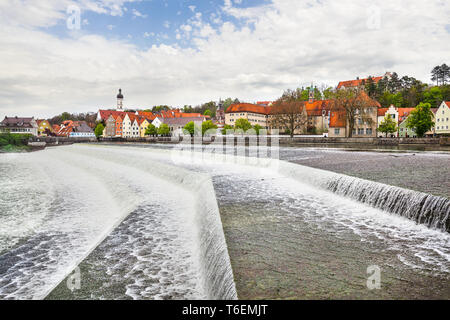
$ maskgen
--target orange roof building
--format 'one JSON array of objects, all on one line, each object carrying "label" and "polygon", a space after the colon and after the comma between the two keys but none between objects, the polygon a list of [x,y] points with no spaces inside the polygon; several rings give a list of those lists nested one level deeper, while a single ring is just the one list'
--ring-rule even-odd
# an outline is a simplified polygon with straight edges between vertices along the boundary
[{"label": "orange roof building", "polygon": [[[362,79],[356,78],[358,79],[352,80],[342,81],[338,83],[337,89],[346,88],[354,88],[359,86],[364,85],[368,82],[369,78]],[[383,77],[383,76],[378,76],[380,77],[372,77],[372,79],[376,85],[381,79],[382,81]]]}]

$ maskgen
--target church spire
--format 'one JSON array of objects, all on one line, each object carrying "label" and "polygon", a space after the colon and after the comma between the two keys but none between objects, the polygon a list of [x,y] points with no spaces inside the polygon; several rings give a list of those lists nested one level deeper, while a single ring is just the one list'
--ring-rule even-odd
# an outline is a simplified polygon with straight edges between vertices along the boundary
[{"label": "church spire", "polygon": [[123,101],[124,97],[123,96],[122,91],[123,90],[119,89],[119,94],[117,96],[117,109],[115,110],[119,111],[123,111]]},{"label": "church spire", "polygon": [[313,83],[311,83],[311,85],[309,89],[309,98],[308,102],[311,103],[315,102],[314,101],[314,90],[315,92],[313,85]]}]

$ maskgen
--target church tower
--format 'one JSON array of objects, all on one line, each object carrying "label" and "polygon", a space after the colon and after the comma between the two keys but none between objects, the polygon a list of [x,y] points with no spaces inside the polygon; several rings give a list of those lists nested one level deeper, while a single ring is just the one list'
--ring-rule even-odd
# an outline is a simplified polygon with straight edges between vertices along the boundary
[{"label": "church tower", "polygon": [[310,104],[314,102],[315,87],[314,89],[313,84],[311,84],[311,86],[309,90],[309,99],[308,101]]},{"label": "church tower", "polygon": [[120,88],[119,90],[119,94],[117,96],[117,109],[115,110],[119,111],[123,111],[123,100],[124,98],[122,94],[122,90]]}]

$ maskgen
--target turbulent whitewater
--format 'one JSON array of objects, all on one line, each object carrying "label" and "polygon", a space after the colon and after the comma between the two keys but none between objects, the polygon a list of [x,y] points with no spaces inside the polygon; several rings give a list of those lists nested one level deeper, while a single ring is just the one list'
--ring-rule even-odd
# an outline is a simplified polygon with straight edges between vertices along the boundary
[{"label": "turbulent whitewater", "polygon": [[[81,266],[82,285],[88,281],[89,285],[70,297],[82,299],[234,299],[238,297],[257,298],[304,297],[305,293],[319,292],[312,297],[346,297],[345,292],[352,291],[356,297],[366,296],[365,279],[367,266],[376,263],[383,266],[384,276],[389,279],[393,291],[382,298],[403,294],[405,286],[421,287],[416,283],[429,283],[429,296],[445,297],[450,275],[450,240],[448,232],[448,199],[433,196],[273,159],[256,160],[230,154],[190,152],[126,146],[73,145],[30,154],[0,156],[0,185],[0,299],[25,299],[64,298],[65,279],[77,266]],[[340,279],[337,269],[345,271]],[[287,293],[279,295],[284,288]]]},{"label": "turbulent whitewater", "polygon": [[74,270],[76,266],[102,244],[108,278],[103,285],[107,287],[115,283],[116,278],[125,279],[120,285],[115,297],[102,296],[95,292],[90,297],[103,298],[163,299],[237,299],[236,291],[214,192],[210,179],[205,175],[191,173],[185,170],[147,161],[141,161],[136,153],[131,157],[119,152],[110,152],[96,148],[71,146],[66,148],[57,148],[31,154],[8,155],[0,157],[0,164],[2,192],[0,196],[0,299],[42,299]]}]

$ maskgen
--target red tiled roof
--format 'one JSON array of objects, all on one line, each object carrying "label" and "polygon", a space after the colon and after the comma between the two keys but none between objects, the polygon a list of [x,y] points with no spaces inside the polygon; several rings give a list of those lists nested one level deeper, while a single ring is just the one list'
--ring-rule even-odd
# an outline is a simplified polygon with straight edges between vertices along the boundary
[{"label": "red tiled roof", "polygon": [[255,104],[259,105],[263,105],[267,106],[272,103],[274,102],[270,101],[259,101]]},{"label": "red tiled roof", "polygon": [[337,111],[331,111],[330,123],[329,127],[332,128],[345,128],[346,126],[346,114],[345,110],[339,110]]},{"label": "red tiled roof", "polygon": [[412,111],[416,108],[398,108],[399,116],[399,121],[402,121],[408,117],[411,112]]},{"label": "red tiled roof", "polygon": [[157,116],[151,112],[138,111],[138,115],[141,116],[145,117],[146,119],[150,121],[154,120]]},{"label": "red tiled roof", "polygon": [[206,118],[210,116],[205,116],[200,113],[179,113],[180,117],[184,118],[189,117],[206,117]]},{"label": "red tiled roof", "polygon": [[377,116],[385,116],[385,115],[389,108],[378,108],[377,111]]},{"label": "red tiled roof", "polygon": [[271,111],[271,108],[258,105],[256,105],[248,103],[240,103],[238,104],[233,104],[224,112],[228,113],[232,113],[247,112],[262,114],[268,115]]},{"label": "red tiled roof", "polygon": [[[337,89],[341,89],[339,88],[344,87],[348,88],[351,87],[355,87],[359,86],[364,83],[362,82],[367,82],[368,80],[368,78],[364,79],[360,79],[344,81],[339,82]],[[381,76],[379,77],[373,77],[372,80],[376,83],[378,83],[383,77]]]},{"label": "red tiled roof", "polygon": [[445,103],[450,109],[450,101],[446,101]]},{"label": "red tiled roof", "polygon": [[115,120],[118,116],[122,116],[122,118],[125,114],[126,113],[122,111],[108,110],[99,110],[100,115],[101,119],[105,121],[112,115]]},{"label": "red tiled roof", "polygon": [[331,100],[318,100],[311,103],[306,101],[305,105],[306,111],[308,116],[322,116],[322,110],[326,110],[327,111],[331,110],[332,107]]},{"label": "red tiled roof", "polygon": [[[398,112],[399,122],[403,121],[404,119],[408,117],[412,110],[416,109],[414,108],[396,108],[396,109]],[[377,113],[378,116],[385,116],[385,115],[389,108],[378,108]]]}]

